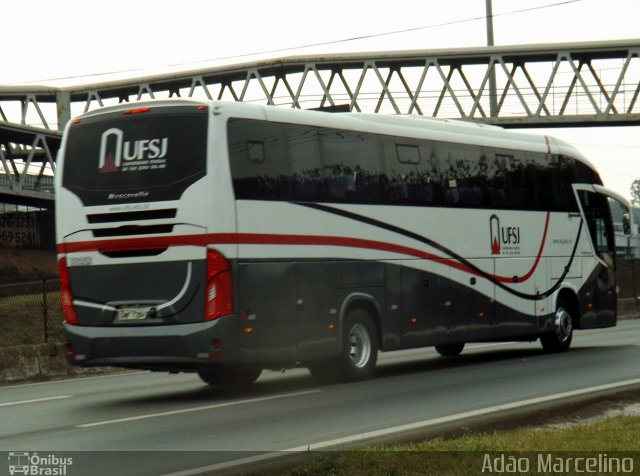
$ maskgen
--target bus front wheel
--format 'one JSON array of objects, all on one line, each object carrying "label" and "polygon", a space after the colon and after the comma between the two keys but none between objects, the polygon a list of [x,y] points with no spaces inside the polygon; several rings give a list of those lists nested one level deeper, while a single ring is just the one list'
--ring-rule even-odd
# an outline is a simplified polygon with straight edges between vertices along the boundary
[{"label": "bus front wheel", "polygon": [[545,352],[562,352],[568,350],[571,344],[573,332],[573,322],[570,309],[563,301],[559,301],[557,307],[554,317],[553,332],[545,334],[540,337],[540,342]]}]

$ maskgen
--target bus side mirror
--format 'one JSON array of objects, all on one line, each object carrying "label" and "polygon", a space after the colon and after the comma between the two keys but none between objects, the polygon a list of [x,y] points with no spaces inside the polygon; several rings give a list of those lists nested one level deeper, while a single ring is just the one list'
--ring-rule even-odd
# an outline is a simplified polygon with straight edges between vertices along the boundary
[{"label": "bus side mirror", "polygon": [[619,223],[621,222],[623,235],[628,238],[632,233],[633,223],[633,219],[631,211],[631,205],[627,202],[620,198],[609,196],[609,200],[613,221]]},{"label": "bus side mirror", "polygon": [[631,225],[630,212],[629,214],[628,208],[623,214],[623,231],[624,235],[631,235],[632,231],[631,229]]}]

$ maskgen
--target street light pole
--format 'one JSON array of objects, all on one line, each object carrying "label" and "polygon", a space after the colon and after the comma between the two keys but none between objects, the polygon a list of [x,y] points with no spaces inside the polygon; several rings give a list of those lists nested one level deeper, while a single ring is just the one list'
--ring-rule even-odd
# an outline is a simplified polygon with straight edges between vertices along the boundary
[{"label": "street light pole", "polygon": [[[491,55],[490,58],[490,63],[491,73],[489,79],[489,88],[490,110],[490,117],[497,118],[497,101],[496,82],[495,69],[491,62]],[[494,46],[493,20],[492,5],[492,0],[486,0],[486,14],[487,36],[487,46]]]}]

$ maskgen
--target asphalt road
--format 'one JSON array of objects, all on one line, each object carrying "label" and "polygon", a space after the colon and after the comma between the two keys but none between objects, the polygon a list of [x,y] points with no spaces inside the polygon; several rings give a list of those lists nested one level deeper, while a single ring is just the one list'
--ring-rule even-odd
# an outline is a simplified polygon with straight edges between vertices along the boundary
[{"label": "asphalt road", "polygon": [[410,432],[417,434],[433,427],[461,424],[462,419],[475,418],[534,404],[545,405],[593,391],[608,392],[623,384],[640,386],[640,320],[621,321],[617,328],[576,332],[571,351],[561,354],[543,354],[539,343],[470,344],[458,358],[441,358],[431,349],[412,350],[380,355],[376,377],[369,381],[349,384],[318,386],[303,368],[284,373],[264,372],[256,384],[242,389],[208,387],[194,374],[171,375],[142,372],[34,384],[0,387],[0,453],[0,474],[8,474],[9,462],[15,463],[18,452],[37,453],[41,466],[54,466],[63,458],[73,458],[65,473],[70,476],[112,474],[127,475],[200,474],[192,468],[208,467],[214,473],[226,467],[227,462],[267,458],[272,451],[320,449],[386,439]]}]

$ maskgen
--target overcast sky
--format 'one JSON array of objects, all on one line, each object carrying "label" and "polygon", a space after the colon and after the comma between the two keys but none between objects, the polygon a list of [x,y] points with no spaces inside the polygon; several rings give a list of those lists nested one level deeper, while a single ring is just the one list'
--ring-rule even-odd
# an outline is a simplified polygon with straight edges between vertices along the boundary
[{"label": "overcast sky", "polygon": [[[111,0],[98,2],[90,0],[7,0],[2,3],[2,66],[0,70],[0,84],[55,83],[54,79],[81,76],[72,82],[100,81],[103,73],[120,72],[135,76],[171,66],[186,69],[214,64],[245,62],[260,58],[322,53],[467,47],[486,45],[485,0],[397,0],[391,3],[368,0],[324,0],[320,2],[306,2],[298,0],[239,0],[228,2],[208,0]],[[639,37],[640,0],[493,0],[495,45],[614,40]],[[640,177],[640,127],[614,129],[606,128],[572,130],[554,129],[548,133],[570,141],[595,163],[607,185],[628,196],[631,181]]]}]

